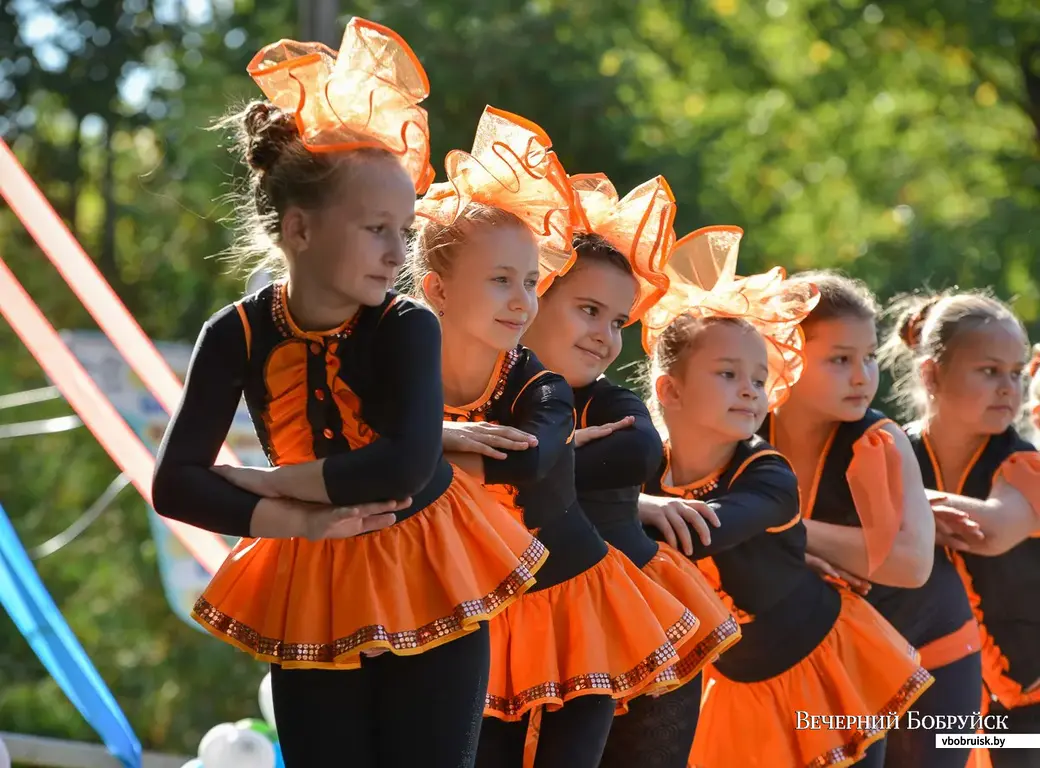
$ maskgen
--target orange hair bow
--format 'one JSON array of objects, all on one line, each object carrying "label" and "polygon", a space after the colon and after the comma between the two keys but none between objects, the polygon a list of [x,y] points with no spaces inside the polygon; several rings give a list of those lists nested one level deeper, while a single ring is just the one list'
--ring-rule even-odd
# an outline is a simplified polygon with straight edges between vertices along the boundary
[{"label": "orange hair bow", "polygon": [[337,152],[368,148],[382,148],[396,155],[409,173],[419,194],[425,192],[436,175],[430,163],[430,142],[427,112],[419,105],[429,94],[429,80],[415,53],[397,33],[383,26],[354,16],[347,25],[338,54],[323,44],[282,40],[265,47],[254,56],[246,70],[276,108],[293,113],[304,145],[312,152]]},{"label": "orange hair bow", "polygon": [[818,290],[812,285],[793,286],[787,282],[785,271],[778,266],[765,273],[744,277],[736,276],[736,267],[743,230],[732,226],[712,226],[697,230],[677,242],[665,270],[670,280],[669,292],[647,311],[643,319],[643,343],[648,355],[652,353],[661,332],[677,318],[685,314],[706,317],[740,318],[751,324],[767,342],[769,372],[766,389],[770,411],[780,406],[801,375],[804,365],[804,337],[800,325],[820,300]]},{"label": "orange hair bow", "polygon": [[[628,259],[638,284],[639,292],[630,313],[629,325],[641,319],[646,310],[666,294],[670,281],[663,269],[675,245],[674,221],[676,213],[675,198],[665,178],[658,176],[638,186],[620,199],[615,187],[604,174],[580,174],[568,178],[574,196],[572,211],[574,233],[593,233],[599,235]],[[540,294],[547,289],[555,277],[564,274],[566,270],[548,269],[539,286]]]},{"label": "orange hair bow", "polygon": [[571,245],[572,231],[570,217],[571,192],[566,173],[554,152],[550,138],[538,125],[520,116],[488,106],[479,121],[471,153],[456,149],[449,152],[444,162],[449,181],[432,185],[416,207],[416,216],[447,226],[453,223],[470,203],[474,203],[504,210],[515,215],[526,224],[536,237],[543,262],[559,266],[564,272],[575,258]]}]

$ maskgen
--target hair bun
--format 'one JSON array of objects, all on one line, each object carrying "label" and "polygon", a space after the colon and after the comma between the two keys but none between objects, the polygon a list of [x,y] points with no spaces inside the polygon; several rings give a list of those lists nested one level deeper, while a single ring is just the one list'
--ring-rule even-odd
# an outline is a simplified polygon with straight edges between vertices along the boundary
[{"label": "hair bun", "polygon": [[258,101],[250,104],[242,114],[242,128],[247,138],[245,156],[246,161],[253,170],[260,172],[269,172],[277,162],[286,148],[299,138],[299,132],[292,114],[282,111],[267,101]]},{"label": "hair bun", "polygon": [[921,302],[916,308],[909,311],[905,314],[899,324],[898,334],[903,343],[910,349],[916,349],[921,340],[924,325],[932,308],[938,303],[942,296],[933,296]]}]

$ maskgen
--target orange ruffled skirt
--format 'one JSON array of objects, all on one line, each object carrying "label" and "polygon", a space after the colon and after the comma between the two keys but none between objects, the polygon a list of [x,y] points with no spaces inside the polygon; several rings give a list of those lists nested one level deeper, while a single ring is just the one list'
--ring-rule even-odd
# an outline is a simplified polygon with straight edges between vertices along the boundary
[{"label": "orange ruffled skirt", "polygon": [[[691,610],[700,622],[691,640],[683,645],[677,663],[657,676],[656,681],[640,693],[654,693],[672,690],[693,680],[707,664],[713,661],[741,638],[740,626],[725,604],[695,564],[667,543],[660,543],[658,553],[643,568],[643,572]],[[630,696],[620,702],[618,714],[625,713]]]},{"label": "orange ruffled skirt", "polygon": [[832,768],[851,765],[861,759],[869,746],[888,732],[875,727],[840,729],[799,729],[798,713],[860,717],[903,714],[934,680],[917,662],[917,653],[866,601],[843,589],[841,613],[831,631],[811,654],[789,670],[762,682],[736,683],[721,675],[713,665],[706,667],[701,712],[689,764],[691,768],[803,768]]},{"label": "orange ruffled skirt", "polygon": [[503,615],[490,624],[491,665],[485,715],[507,721],[519,721],[528,710],[544,707],[551,711],[561,708],[565,702],[582,695],[608,695],[620,700],[636,694],[653,683],[656,677],[679,660],[679,649],[692,640],[700,622],[688,608],[649,578],[615,548],[608,546],[608,554],[590,569],[559,584],[527,594],[507,608]]},{"label": "orange ruffled skirt", "polygon": [[456,470],[454,480],[446,492],[429,506],[391,527],[349,539],[312,541],[304,539],[243,539],[236,545],[195,605],[193,617],[211,633],[257,658],[289,668],[358,669],[362,652],[388,651],[401,655],[417,655],[472,631],[501,612],[535,583],[534,575],[548,555],[546,548],[466,474]]}]

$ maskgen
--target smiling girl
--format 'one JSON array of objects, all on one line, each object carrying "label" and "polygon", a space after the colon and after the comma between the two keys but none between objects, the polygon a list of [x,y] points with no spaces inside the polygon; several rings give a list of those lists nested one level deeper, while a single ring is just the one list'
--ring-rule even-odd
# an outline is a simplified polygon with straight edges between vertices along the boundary
[{"label": "smiling girl", "polygon": [[563,276],[550,270],[542,282],[551,284],[540,298],[539,313],[522,339],[548,368],[562,375],[574,391],[578,426],[575,436],[577,501],[603,537],[702,620],[692,641],[682,648],[680,660],[661,682],[681,689],[661,696],[643,696],[630,702],[627,716],[615,718],[600,768],[644,766],[684,768],[692,745],[700,704],[699,672],[706,663],[740,638],[738,624],[695,565],[668,544],[656,542],[645,533],[638,519],[639,490],[660,466],[663,444],[645,405],[637,395],[603,376],[622,350],[622,330],[638,321],[666,291],[669,281],[662,269],[674,245],[674,197],[662,176],[636,187],[620,201],[612,184],[602,175],[570,176],[575,195],[577,260]]},{"label": "smiling girl", "polygon": [[[489,646],[487,621],[530,586],[543,547],[471,479],[443,460],[439,327],[433,313],[389,290],[403,259],[417,191],[432,179],[426,112],[420,106],[429,85],[414,53],[393,30],[356,18],[348,24],[339,55],[322,45],[282,41],[259,51],[248,70],[270,101],[253,103],[234,120],[250,171],[248,235],[265,244],[264,255],[281,260],[287,277],[214,314],[199,335],[181,402],[164,437],[154,477],[153,501],[160,514],[225,535],[243,536],[195,605],[194,617],[215,636],[272,665],[273,698],[279,738],[288,768],[342,765],[346,757],[357,768],[422,765],[452,768],[472,766],[487,685]],[[272,469],[213,466],[243,395]]]},{"label": "smiling girl", "polygon": [[[1040,587],[1040,456],[1033,445],[1020,438],[1012,425],[1022,406],[1027,343],[1021,323],[1009,308],[985,294],[954,293],[910,297],[899,304],[905,309],[890,342],[891,358],[903,400],[913,405],[920,419],[906,427],[927,487],[934,490],[936,507],[956,509],[970,514],[981,530],[981,538],[942,537],[951,550],[941,560],[960,575],[981,629],[981,671],[987,695],[985,705],[992,713],[1006,715],[1006,733],[1040,732],[1040,625],[1034,599]],[[995,768],[1034,765],[1027,750],[992,750],[990,757]]]},{"label": "smiling girl", "polygon": [[[702,708],[689,764],[701,768],[881,765],[885,732],[888,714],[902,714],[931,682],[930,677],[914,661],[905,641],[859,596],[829,584],[805,562],[806,530],[800,515],[798,481],[788,461],[756,433],[770,408],[783,402],[804,369],[800,324],[820,298],[810,283],[786,284],[781,269],[746,278],[734,277],[741,230],[734,227],[708,227],[681,239],[669,264],[673,287],[644,320],[648,345],[653,350],[651,375],[655,399],[668,434],[665,457],[640,506],[646,522],[666,532],[672,523],[658,513],[657,495],[700,514],[714,513],[721,524],[706,546],[694,538],[692,558],[719,590],[742,625],[742,640],[706,667]],[[826,715],[828,725],[813,730],[801,716]]]},{"label": "smiling girl", "polygon": [[543,543],[550,553],[534,587],[492,624],[491,677],[477,763],[488,768],[512,768],[521,764],[543,768],[595,768],[599,764],[618,700],[640,692],[678,660],[677,647],[691,639],[698,621],[689,610],[603,541],[578,504],[574,475],[574,400],[565,379],[549,371],[519,340],[538,312],[539,252],[564,272],[572,260],[571,190],[546,134],[530,121],[489,107],[480,121],[472,154],[455,151],[445,159],[450,183],[433,187],[417,208],[422,221],[415,248],[416,276],[426,299],[440,316],[444,341],[442,355],[446,410],[445,447],[453,463],[488,484]]}]

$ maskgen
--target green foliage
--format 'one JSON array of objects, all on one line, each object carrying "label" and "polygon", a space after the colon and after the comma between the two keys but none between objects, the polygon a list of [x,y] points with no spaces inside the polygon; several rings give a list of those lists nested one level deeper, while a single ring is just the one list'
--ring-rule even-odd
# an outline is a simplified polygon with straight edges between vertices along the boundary
[{"label": "green foliage", "polygon": [[[865,278],[883,298],[913,288],[993,285],[1035,327],[1040,315],[1040,262],[1035,253],[1036,210],[1040,210],[1040,8],[1027,0],[864,3],[859,0],[724,0],[573,3],[565,0],[511,0],[485,7],[453,0],[389,3],[360,0],[350,10],[394,27],[416,48],[432,79],[430,110],[436,165],[448,149],[467,146],[486,102],[531,117],[546,128],[571,172],[606,171],[622,192],[658,172],[667,176],[680,202],[678,234],[715,222],[745,227],[744,271],[782,263],[791,270],[832,265]],[[297,9],[288,2],[153,3],[149,0],[5,0],[0,13],[0,130],[152,338],[192,339],[207,315],[242,291],[217,256],[230,244],[228,183],[241,173],[208,125],[233,105],[259,95],[245,73],[246,62],[261,45],[292,34]],[[130,491],[77,541],[39,563],[40,573],[147,747],[191,753],[204,731],[219,722],[258,714],[255,691],[264,668],[178,621],[165,603],[142,502]],[[85,429],[44,438],[0,441],[0,498],[30,547],[61,531],[99,495],[117,471]],[[35,660],[8,620],[0,617],[0,728],[63,737],[92,739],[89,729]],[[89,318],[7,208],[0,209],[0,252],[58,328],[91,327]],[[6,326],[0,326],[0,394],[45,383],[37,365]],[[68,408],[53,403],[3,413],[3,421],[59,415]],[[640,358],[638,335],[633,333],[620,366]]]}]

